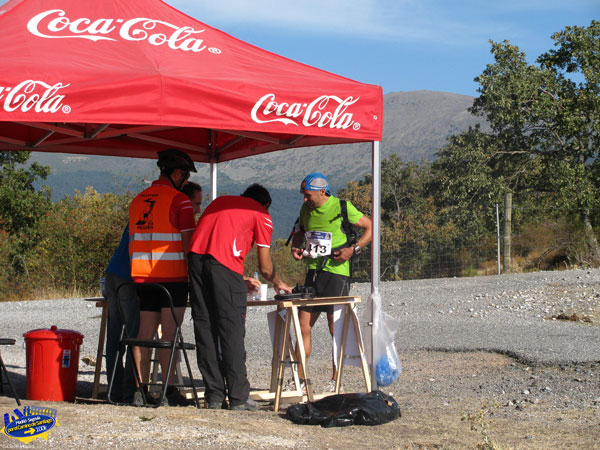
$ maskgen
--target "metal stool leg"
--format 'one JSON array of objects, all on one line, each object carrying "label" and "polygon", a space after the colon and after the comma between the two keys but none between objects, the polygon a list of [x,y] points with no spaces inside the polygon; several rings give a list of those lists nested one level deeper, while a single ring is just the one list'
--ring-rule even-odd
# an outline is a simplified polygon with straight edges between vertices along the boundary
[{"label": "metal stool leg", "polygon": [[1,356],[0,357],[0,364],[2,371],[8,382],[13,393],[13,394],[18,406],[22,406],[18,396],[15,388],[8,374],[8,372],[4,363]]},{"label": "metal stool leg", "polygon": [[[141,396],[143,405],[156,407],[162,405],[165,401],[167,390],[169,386],[169,375],[174,367],[178,365],[177,352],[181,351],[184,355],[196,406],[200,407],[198,396],[195,388],[193,376],[186,353],[186,349],[195,350],[194,344],[186,344],[181,333],[181,324],[177,317],[171,296],[168,290],[161,284],[148,283],[144,286],[151,286],[160,290],[168,301],[175,327],[174,335],[171,340],[165,340],[161,338],[156,339],[141,339],[128,337],[124,325],[125,321],[119,295],[119,291],[123,286],[130,285],[136,285],[133,283],[123,283],[117,290],[116,294],[118,310],[121,317],[122,327],[120,339],[120,344],[121,348],[125,347],[127,352],[131,352],[133,347],[139,347],[159,350],[169,350],[169,361],[166,373],[162,375],[161,383],[157,383],[157,380],[152,379],[142,384],[139,373],[134,365],[133,368],[138,391]],[[150,387],[161,384],[160,397],[157,403],[150,405],[146,400],[145,389],[149,391]],[[109,402],[114,382],[114,372],[109,387]],[[171,383],[172,386],[177,383]],[[157,375],[156,372],[153,377]]]}]

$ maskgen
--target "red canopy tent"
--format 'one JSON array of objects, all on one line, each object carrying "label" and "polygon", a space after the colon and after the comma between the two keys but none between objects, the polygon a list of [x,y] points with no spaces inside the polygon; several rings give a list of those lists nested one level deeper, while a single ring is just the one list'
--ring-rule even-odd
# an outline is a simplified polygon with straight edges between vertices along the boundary
[{"label": "red canopy tent", "polygon": [[187,16],[159,0],[10,0],[0,9],[0,61],[3,69],[0,75],[0,150],[26,150],[155,158],[156,151],[167,146],[182,149],[199,162],[218,162],[293,147],[380,140],[382,131],[382,92],[380,87],[359,83],[282,57],[250,45]]},{"label": "red canopy tent", "polygon": [[238,158],[295,147],[373,141],[374,196],[373,291],[378,292],[379,270],[379,142],[382,136],[383,100],[381,87],[359,83],[285,58],[250,45],[190,17],[159,0],[10,0],[0,7],[0,151],[19,150],[155,158],[158,150],[177,147],[189,154],[195,161],[211,163],[212,193],[216,196],[216,163]]}]

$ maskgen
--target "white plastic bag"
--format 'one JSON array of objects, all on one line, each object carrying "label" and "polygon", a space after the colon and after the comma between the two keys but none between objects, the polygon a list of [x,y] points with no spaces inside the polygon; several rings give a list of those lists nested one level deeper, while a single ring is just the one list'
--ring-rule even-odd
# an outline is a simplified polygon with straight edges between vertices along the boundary
[{"label": "white plastic bag", "polygon": [[388,386],[398,379],[402,371],[401,364],[394,342],[394,337],[399,327],[400,323],[398,320],[382,311],[380,296],[372,294],[369,299],[368,315],[373,307],[373,337],[374,357],[372,360],[375,366],[375,376],[378,386]]}]

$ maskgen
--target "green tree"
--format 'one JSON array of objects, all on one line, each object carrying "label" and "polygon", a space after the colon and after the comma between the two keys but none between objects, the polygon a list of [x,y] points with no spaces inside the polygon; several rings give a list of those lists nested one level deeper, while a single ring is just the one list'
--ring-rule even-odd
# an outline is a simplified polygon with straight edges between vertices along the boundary
[{"label": "green tree", "polygon": [[600,22],[592,21],[590,27],[570,27],[552,36],[557,48],[539,56],[536,65],[528,64],[524,53],[506,41],[502,43],[491,42],[495,62],[489,65],[476,80],[480,85],[479,97],[475,99],[471,112],[485,116],[490,123],[493,154],[487,163],[498,168],[495,175],[501,177],[503,188],[514,192],[532,190],[538,193],[551,192],[561,204],[578,211],[586,233],[586,240],[592,261],[600,263],[600,250],[593,231],[590,216],[590,208],[599,206],[597,161],[600,135],[600,87],[599,83],[600,61]]},{"label": "green tree", "polygon": [[493,204],[499,201],[504,186],[502,176],[498,171],[494,159],[495,150],[491,137],[477,127],[470,129],[462,134],[450,137],[446,146],[437,153],[438,158],[432,165],[432,179],[429,184],[428,192],[436,198],[436,204],[440,207],[441,219],[447,222],[452,222],[463,231],[463,235],[478,239],[483,232],[487,233],[491,230],[494,219]]},{"label": "green tree", "polygon": [[576,196],[570,195],[579,211],[589,249],[595,262],[600,262],[600,250],[594,234],[590,218],[590,210],[599,205],[599,173],[598,159],[600,148],[600,21],[592,21],[589,27],[572,26],[552,35],[556,49],[546,52],[537,59],[541,67],[554,73],[559,90],[552,96],[555,128],[552,134],[554,147],[559,155],[563,153],[564,159],[555,163],[566,176],[559,178],[559,190],[566,197],[574,191]]},{"label": "green tree", "polygon": [[[452,224],[439,225],[439,212],[427,189],[431,176],[431,168],[427,162],[416,163],[403,161],[398,155],[394,154],[383,160],[381,167],[381,255],[382,277],[390,279],[412,278],[443,275],[439,273],[432,273],[430,262],[434,259],[439,259],[442,252],[447,252],[447,243],[452,241],[455,231]],[[366,176],[362,181],[349,183],[340,193],[340,197],[348,199],[360,210],[369,216],[371,209],[372,176]],[[369,276],[364,269],[356,275],[359,279]],[[360,258],[361,262],[370,257],[367,253]]]},{"label": "green tree", "polygon": [[[434,197],[440,210],[440,218],[443,223],[452,222],[460,229],[460,239],[464,242],[476,242],[483,236],[496,231],[495,203],[503,203],[503,195],[507,192],[517,193],[518,206],[525,207],[535,204],[541,206],[549,202],[550,198],[540,184],[542,170],[539,161],[533,160],[521,153],[508,155],[499,148],[494,135],[483,132],[478,126],[448,139],[448,144],[437,153],[438,157],[432,166],[432,178],[428,188],[429,195]],[[518,227],[519,221],[528,220],[528,216],[520,212],[520,217],[515,218],[514,225]]]},{"label": "green tree", "polygon": [[0,285],[0,292],[4,296],[13,294],[17,289],[18,281],[25,271],[25,262],[31,250],[36,244],[38,237],[36,227],[37,222],[51,206],[50,195],[50,189],[45,186],[37,192],[33,185],[39,180],[46,179],[50,172],[49,167],[34,163],[28,167],[26,164],[30,156],[30,152],[5,151],[0,153],[0,229],[7,238],[2,250],[2,257],[3,261],[0,268],[0,277],[12,282],[12,294],[10,289],[5,289]]},{"label": "green tree", "polygon": [[49,187],[43,187],[40,191],[36,191],[34,187],[35,182],[41,179],[45,180],[50,173],[50,167],[34,163],[27,168],[26,164],[30,156],[30,152],[5,151],[0,153],[0,228],[13,235],[31,230],[39,218],[47,211],[51,204],[50,199],[50,191]]}]

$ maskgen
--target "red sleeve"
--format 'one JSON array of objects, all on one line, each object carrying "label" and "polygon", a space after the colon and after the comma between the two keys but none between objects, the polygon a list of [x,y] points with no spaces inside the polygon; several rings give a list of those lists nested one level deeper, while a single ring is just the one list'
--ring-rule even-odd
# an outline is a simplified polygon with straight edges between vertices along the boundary
[{"label": "red sleeve", "polygon": [[195,222],[192,203],[188,197],[185,194],[181,193],[176,195],[172,203],[170,211],[170,218],[172,225],[179,229],[180,232],[191,231],[195,230]]},{"label": "red sleeve", "polygon": [[268,213],[263,213],[257,212],[255,216],[256,223],[255,234],[255,241],[257,246],[264,247],[270,247],[272,234],[273,230],[273,226],[271,218]]}]

